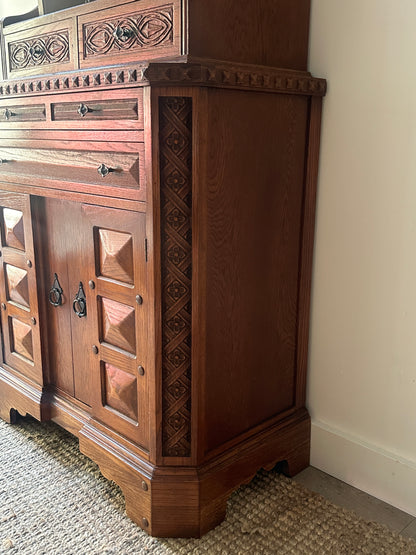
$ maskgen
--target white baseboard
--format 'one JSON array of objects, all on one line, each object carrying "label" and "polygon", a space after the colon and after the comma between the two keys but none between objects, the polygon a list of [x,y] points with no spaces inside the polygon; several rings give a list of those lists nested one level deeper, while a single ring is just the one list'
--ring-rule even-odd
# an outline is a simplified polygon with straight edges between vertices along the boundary
[{"label": "white baseboard", "polygon": [[339,430],[335,429],[320,421],[312,421],[311,454],[311,465],[400,509],[416,517],[416,462],[405,459]]}]

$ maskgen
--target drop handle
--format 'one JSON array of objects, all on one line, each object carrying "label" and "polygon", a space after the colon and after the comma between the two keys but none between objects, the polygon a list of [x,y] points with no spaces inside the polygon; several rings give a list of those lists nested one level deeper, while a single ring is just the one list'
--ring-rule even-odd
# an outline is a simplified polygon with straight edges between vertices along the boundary
[{"label": "drop handle", "polygon": [[74,299],[73,304],[73,309],[76,315],[80,318],[85,317],[87,313],[86,299],[84,290],[82,282],[80,282],[78,291]]},{"label": "drop handle", "polygon": [[112,168],[109,167],[104,164],[101,164],[97,169],[97,170],[99,174],[102,178],[105,178],[109,173],[116,172],[116,169]]},{"label": "drop handle", "polygon": [[61,286],[60,285],[58,277],[56,273],[54,275],[54,280],[51,288],[49,292],[49,302],[52,306],[57,307],[62,305],[62,299],[63,291]]}]

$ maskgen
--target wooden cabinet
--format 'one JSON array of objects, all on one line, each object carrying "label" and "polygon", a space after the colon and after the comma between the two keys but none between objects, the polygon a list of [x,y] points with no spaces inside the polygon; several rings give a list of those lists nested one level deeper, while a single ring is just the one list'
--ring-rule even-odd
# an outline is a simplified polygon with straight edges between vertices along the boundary
[{"label": "wooden cabinet", "polygon": [[[321,104],[327,84],[305,71],[309,2],[305,0],[264,0],[254,3],[214,1],[208,13],[204,2],[196,1],[99,1],[6,27],[2,36],[4,81],[0,82],[0,288],[2,347],[0,371],[0,416],[10,422],[18,412],[58,423],[79,437],[81,450],[100,465],[103,474],[122,486],[128,515],[150,534],[161,536],[200,536],[224,519],[228,494],[262,468],[270,468],[282,460],[292,475],[309,464],[310,421],[305,402],[310,287]],[[55,31],[69,29],[67,51],[63,59]],[[47,36],[46,55],[35,48]]]}]

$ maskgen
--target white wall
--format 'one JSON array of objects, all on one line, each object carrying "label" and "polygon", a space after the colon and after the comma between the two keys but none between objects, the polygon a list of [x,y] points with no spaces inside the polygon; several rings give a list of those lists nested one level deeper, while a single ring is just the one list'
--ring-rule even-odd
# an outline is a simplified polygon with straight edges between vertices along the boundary
[{"label": "white wall", "polygon": [[308,403],[313,422],[312,439],[312,464],[416,516],[416,31],[416,0],[312,0],[312,12],[309,65],[312,74],[328,79],[328,92],[324,102],[312,308]]},{"label": "white wall", "polygon": [[15,15],[27,13],[38,6],[37,0],[0,0],[0,18]]}]

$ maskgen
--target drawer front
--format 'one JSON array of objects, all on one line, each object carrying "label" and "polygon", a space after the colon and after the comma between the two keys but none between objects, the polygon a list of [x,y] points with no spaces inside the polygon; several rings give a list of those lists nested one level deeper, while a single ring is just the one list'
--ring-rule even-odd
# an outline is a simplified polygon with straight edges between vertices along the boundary
[{"label": "drawer front", "polygon": [[80,119],[85,121],[90,120],[139,120],[139,108],[137,99],[125,99],[103,100],[99,101],[92,99],[84,102],[72,102],[52,103],[51,108],[52,120],[57,121],[80,121]]},{"label": "drawer front", "polygon": [[98,18],[97,13],[79,17],[80,67],[90,67],[102,63],[117,63],[152,59],[156,57],[179,56],[181,52],[181,15],[180,0],[175,0],[166,2],[143,0],[140,4],[140,9],[134,9],[131,4],[101,11],[102,15]]},{"label": "drawer front", "polygon": [[74,42],[76,35],[74,31],[74,23],[70,20],[64,20],[57,23],[35,27],[27,30],[8,34],[5,31],[5,46],[7,58],[7,71],[9,77],[50,73],[75,69]]},{"label": "drawer front", "polygon": [[144,143],[132,143],[126,144],[103,142],[87,142],[65,141],[54,146],[48,141],[31,142],[30,148],[25,142],[14,141],[11,146],[0,146],[0,181],[31,185],[104,196],[112,196],[134,200],[145,201],[144,172]]},{"label": "drawer front", "polygon": [[0,105],[0,122],[21,122],[46,121],[46,108],[44,104],[38,104],[34,105]]}]

